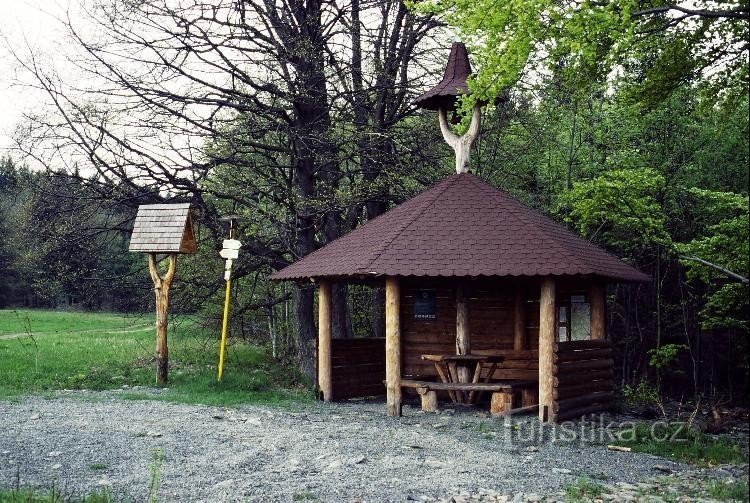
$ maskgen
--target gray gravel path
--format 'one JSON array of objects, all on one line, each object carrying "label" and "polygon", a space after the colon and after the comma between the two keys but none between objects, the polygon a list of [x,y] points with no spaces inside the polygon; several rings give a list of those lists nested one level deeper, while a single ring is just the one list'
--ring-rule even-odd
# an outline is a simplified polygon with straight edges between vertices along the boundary
[{"label": "gray gravel path", "polygon": [[79,494],[105,487],[119,497],[142,502],[148,495],[154,452],[163,453],[158,494],[160,501],[295,501],[318,498],[323,501],[400,501],[468,492],[474,494],[483,488],[505,494],[529,493],[550,494],[583,476],[598,480],[634,482],[668,467],[678,472],[684,467],[649,455],[609,451],[604,444],[577,441],[549,442],[531,435],[541,427],[533,418],[517,418],[510,422],[489,418],[484,413],[466,412],[427,414],[407,405],[403,419],[385,418],[383,403],[351,402],[335,404],[314,404],[284,408],[249,406],[232,409],[122,399],[117,392],[61,392],[51,399],[29,397],[16,402],[0,401],[0,487],[14,487],[18,479],[23,487],[58,487],[68,494]]}]

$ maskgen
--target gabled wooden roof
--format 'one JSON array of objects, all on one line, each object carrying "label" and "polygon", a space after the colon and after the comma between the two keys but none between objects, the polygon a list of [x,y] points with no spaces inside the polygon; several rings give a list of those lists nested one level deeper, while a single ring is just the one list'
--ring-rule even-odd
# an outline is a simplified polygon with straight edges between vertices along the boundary
[{"label": "gabled wooden roof", "polygon": [[272,275],[274,280],[295,280],[320,277],[370,277],[387,276],[466,277],[489,276],[497,277],[518,276],[596,276],[618,281],[648,281],[648,277],[602,249],[579,237],[551,219],[527,207],[506,193],[487,184],[473,175],[464,173],[451,176],[431,188]]},{"label": "gabled wooden roof", "polygon": [[196,249],[196,244],[191,216],[189,203],[177,203],[173,204],[155,204],[139,206],[128,251],[135,252],[164,253],[194,253]]}]

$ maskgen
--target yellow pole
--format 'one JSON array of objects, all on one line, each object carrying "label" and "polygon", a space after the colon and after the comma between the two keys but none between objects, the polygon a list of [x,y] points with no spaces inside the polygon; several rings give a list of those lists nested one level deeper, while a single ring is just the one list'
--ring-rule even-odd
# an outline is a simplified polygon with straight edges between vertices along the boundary
[{"label": "yellow pole", "polygon": [[221,339],[218,372],[218,381],[220,382],[222,377],[224,356],[226,343],[229,311],[231,279],[227,279],[226,284],[225,301],[223,315],[223,319]]}]

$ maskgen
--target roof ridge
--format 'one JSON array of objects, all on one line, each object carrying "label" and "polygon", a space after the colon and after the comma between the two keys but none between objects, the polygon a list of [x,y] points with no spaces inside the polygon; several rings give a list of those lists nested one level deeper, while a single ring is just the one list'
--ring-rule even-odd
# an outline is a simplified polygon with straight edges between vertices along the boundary
[{"label": "roof ridge", "polygon": [[[412,216],[404,221],[401,225],[397,227],[392,236],[380,247],[376,250],[371,260],[367,261],[367,269],[370,269],[372,264],[387,250],[388,246],[396,240],[406,228],[410,226],[415,220],[423,214],[425,210],[429,207],[451,186],[459,179],[460,175],[453,175],[442,182],[444,185],[441,190],[437,190],[434,197],[430,198],[424,202],[413,212]],[[436,188],[441,184],[437,184],[434,188]]]},{"label": "roof ridge", "polygon": [[[564,254],[568,260],[580,265],[579,257],[565,246],[556,237],[549,234],[538,222],[530,221],[523,212],[517,210],[521,209],[533,212],[539,217],[548,219],[554,224],[559,226],[569,232],[565,227],[535,209],[524,205],[510,194],[481,180],[472,174],[472,179],[475,183],[481,182],[480,186],[484,185],[505,196],[518,207],[510,208],[512,215],[542,236]],[[575,238],[582,239],[581,237],[571,233]]]}]

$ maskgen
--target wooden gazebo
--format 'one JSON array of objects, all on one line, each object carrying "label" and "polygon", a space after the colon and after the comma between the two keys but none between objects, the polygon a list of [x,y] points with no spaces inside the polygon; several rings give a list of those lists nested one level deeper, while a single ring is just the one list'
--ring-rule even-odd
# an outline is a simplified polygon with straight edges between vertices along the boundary
[{"label": "wooden gazebo", "polygon": [[[613,384],[612,349],[605,332],[605,285],[614,282],[647,281],[649,277],[469,173],[454,175],[273,275],[274,280],[314,281],[319,285],[318,386],[324,400],[347,398],[380,390],[385,376],[388,415],[401,415],[402,387],[416,387],[423,396],[423,406],[434,407],[435,391],[461,402],[457,388],[440,383],[442,371],[432,355],[459,355],[463,358],[500,362],[490,368],[477,365],[475,375],[453,375],[468,397],[484,390],[512,390],[513,383],[534,383],[522,405],[531,408],[536,400],[541,421],[562,420],[605,409],[611,400]],[[386,341],[369,339],[337,340],[331,338],[331,282],[357,282],[385,286]],[[507,408],[517,408],[512,394],[510,398]]]}]

